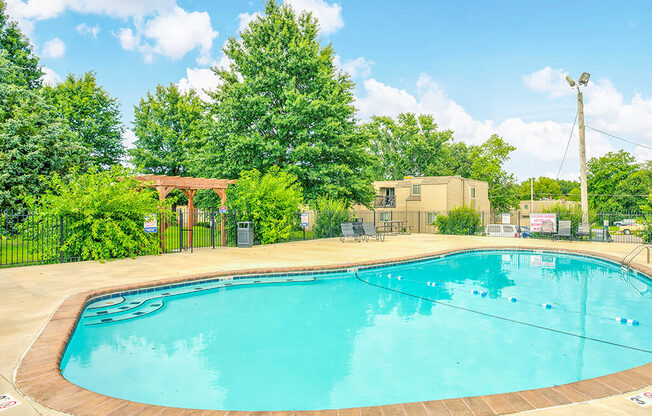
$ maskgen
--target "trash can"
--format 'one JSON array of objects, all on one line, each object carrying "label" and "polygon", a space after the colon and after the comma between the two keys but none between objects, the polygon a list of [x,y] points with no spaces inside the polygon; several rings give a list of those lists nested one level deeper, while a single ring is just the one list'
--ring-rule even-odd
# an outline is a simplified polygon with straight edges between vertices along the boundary
[{"label": "trash can", "polygon": [[352,218],[351,221],[353,228],[354,234],[360,236],[364,235],[363,226],[362,227],[363,222],[363,218]]},{"label": "trash can", "polygon": [[254,237],[253,222],[237,222],[237,247],[252,247],[253,245]]}]

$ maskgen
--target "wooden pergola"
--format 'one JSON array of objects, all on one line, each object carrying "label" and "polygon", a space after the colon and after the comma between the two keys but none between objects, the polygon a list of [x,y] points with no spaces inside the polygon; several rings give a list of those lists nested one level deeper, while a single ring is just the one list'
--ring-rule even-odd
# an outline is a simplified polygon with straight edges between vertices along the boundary
[{"label": "wooden pergola", "polygon": [[[162,202],[173,189],[179,189],[187,196],[188,202],[188,224],[190,224],[188,235],[188,246],[192,246],[192,228],[194,224],[194,197],[197,191],[201,189],[212,189],[218,194],[221,200],[221,205],[226,205],[226,190],[229,184],[235,184],[237,180],[202,178],[158,175],[142,175],[135,178],[142,182],[149,182],[148,186],[155,188],[159,195],[159,200]],[[222,215],[221,226],[221,241],[222,247],[226,245],[225,219]],[[162,244],[165,245],[165,224],[160,225],[162,230],[161,236]]]}]

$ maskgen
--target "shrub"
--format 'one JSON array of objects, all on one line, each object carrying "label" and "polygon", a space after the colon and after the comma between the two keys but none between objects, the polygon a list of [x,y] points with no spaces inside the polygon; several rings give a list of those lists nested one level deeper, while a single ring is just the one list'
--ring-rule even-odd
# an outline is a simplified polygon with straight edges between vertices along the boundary
[{"label": "shrub", "polygon": [[640,218],[636,221],[644,226],[638,229],[634,229],[634,234],[638,237],[642,238],[644,243],[652,243],[652,217],[646,217],[644,218]]},{"label": "shrub", "polygon": [[481,222],[479,214],[471,208],[460,207],[449,211],[448,215],[439,215],[433,224],[437,227],[439,233],[443,234],[462,235],[473,235],[481,230]]},{"label": "shrub", "polygon": [[236,184],[228,189],[229,194],[227,200],[230,211],[235,210],[237,214],[237,221],[252,221],[254,226],[254,239],[264,244],[274,243],[289,238],[292,227],[298,224],[299,219],[298,212],[299,206],[303,200],[302,191],[296,177],[281,170],[277,167],[272,167],[267,173],[262,174],[257,170],[243,171],[240,178]]},{"label": "shrub", "polygon": [[315,203],[313,208],[316,213],[313,230],[315,238],[324,238],[328,237],[339,236],[341,232],[341,223],[350,221],[350,213],[346,202],[341,199],[334,199],[322,196]]},{"label": "shrub", "polygon": [[[34,230],[45,225],[54,227],[54,232],[25,234],[38,238],[52,240],[45,243],[48,259],[57,258],[61,251],[65,258],[78,258],[84,260],[101,260],[117,258],[133,257],[137,255],[158,253],[160,241],[158,235],[144,232],[143,223],[146,217],[153,215],[169,218],[172,212],[163,208],[152,190],[142,187],[142,183],[136,180],[130,171],[121,167],[115,166],[108,171],[98,171],[96,167],[84,174],[73,173],[71,177],[65,179],[56,174],[48,179],[49,191],[38,199],[26,198],[35,215],[23,225],[29,230]],[[58,221],[51,220],[64,218],[65,228],[63,245],[59,247]]]}]

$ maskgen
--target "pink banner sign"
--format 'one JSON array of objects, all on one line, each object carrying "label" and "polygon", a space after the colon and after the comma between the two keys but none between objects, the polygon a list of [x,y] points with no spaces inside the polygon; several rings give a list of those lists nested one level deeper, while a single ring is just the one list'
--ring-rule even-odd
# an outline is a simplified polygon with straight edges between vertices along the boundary
[{"label": "pink banner sign", "polygon": [[556,232],[557,222],[556,213],[531,213],[530,216],[530,230],[534,232],[540,232],[543,221],[549,221],[553,223],[553,232]]}]

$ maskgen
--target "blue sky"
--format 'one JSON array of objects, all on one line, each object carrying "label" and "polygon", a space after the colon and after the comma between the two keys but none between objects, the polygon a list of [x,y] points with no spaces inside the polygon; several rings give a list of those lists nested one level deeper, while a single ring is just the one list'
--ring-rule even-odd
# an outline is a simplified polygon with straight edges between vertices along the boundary
[{"label": "blue sky", "polygon": [[[585,88],[586,123],[652,148],[652,50],[652,2],[638,1],[527,2],[521,1],[455,1],[286,0],[298,9],[311,11],[322,21],[322,42],[333,44],[340,67],[350,73],[356,84],[358,117],[364,120],[373,114],[395,115],[403,111],[432,114],[442,127],[455,130],[456,138],[476,145],[496,132],[518,148],[508,166],[520,178],[543,175],[556,176],[569,135],[576,109],[576,98],[563,79],[567,73],[576,79],[583,70],[592,73],[591,84]],[[77,74],[90,70],[96,71],[100,83],[121,102],[125,124],[128,128],[133,117],[133,105],[157,84],[178,83],[184,88],[209,88],[216,84],[208,69],[211,65],[228,63],[222,59],[221,45],[264,6],[262,1],[169,0],[7,0],[10,15],[17,19],[33,41],[52,82],[70,72]],[[623,148],[635,154],[640,161],[652,159],[652,151],[587,131],[588,157]],[[578,171],[577,128],[560,177],[575,178]]]}]

